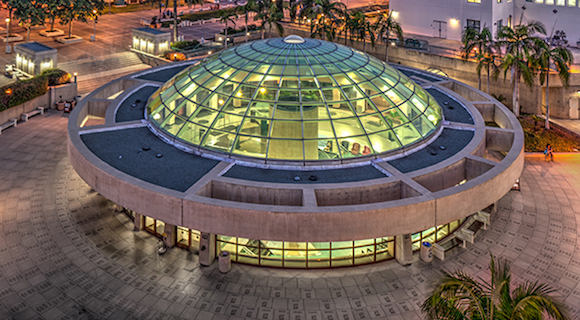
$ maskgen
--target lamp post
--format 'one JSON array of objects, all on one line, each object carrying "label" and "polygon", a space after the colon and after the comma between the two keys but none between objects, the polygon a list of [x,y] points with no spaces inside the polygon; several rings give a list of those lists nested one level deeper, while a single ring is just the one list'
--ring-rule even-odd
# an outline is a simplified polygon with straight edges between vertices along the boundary
[{"label": "lamp post", "polygon": [[10,54],[12,50],[11,49],[9,42],[10,32],[10,18],[7,18],[5,19],[7,27],[6,30],[6,47],[5,52],[8,54]]},{"label": "lamp post", "polygon": [[93,42],[96,40],[96,31],[97,15],[97,10],[93,10],[94,19],[93,17],[94,23],[94,34],[90,37],[90,41]]},{"label": "lamp post", "polygon": [[76,72],[73,73],[74,79],[74,83],[77,83],[77,79],[78,73]]}]

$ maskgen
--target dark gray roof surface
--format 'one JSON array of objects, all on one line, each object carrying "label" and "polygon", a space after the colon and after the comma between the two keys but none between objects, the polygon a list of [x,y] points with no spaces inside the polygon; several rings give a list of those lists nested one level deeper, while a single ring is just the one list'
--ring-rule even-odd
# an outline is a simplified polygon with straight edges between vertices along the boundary
[{"label": "dark gray roof surface", "polygon": [[[192,65],[190,64],[182,64],[175,67],[163,69],[161,70],[149,73],[136,77],[138,79],[153,81],[165,83],[178,73],[184,69]],[[195,61],[191,62],[194,63]]]},{"label": "dark gray roof surface", "polygon": [[136,28],[136,30],[137,30],[153,34],[157,35],[160,34],[169,33],[170,35],[170,32],[168,31],[156,29],[151,28],[147,27],[144,27],[140,28]]},{"label": "dark gray roof surface", "polygon": [[[184,192],[213,168],[219,161],[205,158],[183,152],[164,142],[152,133],[145,127],[120,130],[100,132],[81,135],[81,138],[88,148],[99,158],[115,168],[139,179],[174,190]],[[162,154],[162,158],[157,158],[157,154]],[[149,146],[149,150],[142,149]]]},{"label": "dark gray roof surface", "polygon": [[[132,94],[123,101],[119,107],[116,114],[115,119],[116,122],[123,122],[128,121],[139,120],[144,119],[144,114],[145,106],[150,95],[154,93],[158,88],[153,86],[146,86],[141,88]],[[135,103],[135,107],[131,106]],[[136,102],[138,99],[140,102]]]},{"label": "dark gray roof surface", "polygon": [[16,45],[16,46],[20,46],[36,52],[38,52],[56,50],[56,49],[43,44],[38,42],[30,42],[26,43],[21,43]]},{"label": "dark gray roof surface", "polygon": [[470,124],[474,124],[474,121],[472,117],[463,105],[459,103],[455,100],[451,98],[446,94],[435,88],[425,89],[434,97],[441,107],[446,120],[450,121]]},{"label": "dark gray roof surface", "polygon": [[[445,128],[439,137],[432,143],[428,146],[404,157],[387,162],[400,171],[406,173],[422,169],[435,164],[453,156],[465,147],[472,139],[474,135],[474,131],[453,129]],[[444,146],[444,151],[439,147]]]},{"label": "dark gray roof surface", "polygon": [[[298,183],[305,184],[328,183],[339,183],[361,181],[387,177],[387,176],[370,165],[350,168],[323,170],[302,171],[292,170],[281,170],[265,169],[235,165],[223,175],[227,177],[255,181],[277,183]],[[300,177],[300,180],[296,181],[295,177]],[[317,180],[311,180],[311,177],[315,177]]]}]

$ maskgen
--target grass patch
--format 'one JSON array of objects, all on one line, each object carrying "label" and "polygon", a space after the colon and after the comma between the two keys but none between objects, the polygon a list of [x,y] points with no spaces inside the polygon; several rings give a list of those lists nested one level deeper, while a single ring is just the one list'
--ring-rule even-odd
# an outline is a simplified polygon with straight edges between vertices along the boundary
[{"label": "grass patch", "polygon": [[544,126],[545,120],[534,115],[523,115],[518,118],[523,129],[525,138],[525,152],[543,152],[547,143],[552,145],[554,152],[578,152],[580,149],[580,136],[566,129],[552,123],[550,123],[551,130],[545,130]]}]

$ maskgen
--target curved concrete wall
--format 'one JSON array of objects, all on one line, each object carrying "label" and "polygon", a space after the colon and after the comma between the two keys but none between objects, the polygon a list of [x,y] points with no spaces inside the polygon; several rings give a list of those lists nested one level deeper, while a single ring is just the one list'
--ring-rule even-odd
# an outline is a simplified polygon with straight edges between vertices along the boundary
[{"label": "curved concrete wall", "polygon": [[[397,172],[385,162],[376,163],[394,176],[375,180],[336,184],[302,184],[266,183],[221,177],[229,164],[223,161],[184,193],[157,186],[128,175],[103,162],[86,147],[80,137],[84,130],[93,130],[78,127],[78,116],[87,113],[82,111],[102,88],[87,97],[74,111],[69,122],[68,152],[71,163],[80,176],[94,189],[105,197],[138,213],[172,224],[216,234],[268,240],[312,242],[355,240],[412,233],[466,217],[496,202],[507,193],[522,172],[524,160],[523,147],[523,133],[518,121],[507,108],[484,93],[459,83],[449,86],[460,88],[463,94],[468,88],[495,106],[493,117],[509,122],[509,129],[485,127],[483,118],[474,104],[449,89],[433,84],[465,105],[474,117],[475,125],[464,125],[470,130],[475,130],[474,138],[464,149],[450,158],[427,168],[404,174]],[[507,155],[498,163],[481,157],[490,130],[500,136],[513,136],[508,141]],[[358,204],[332,206],[332,198],[344,194],[345,190],[360,193]],[[366,194],[382,186],[388,186],[381,197],[385,201],[375,202]],[[453,182],[440,187],[433,187],[426,182],[444,178],[453,176]],[[243,190],[258,194],[247,199],[227,193]],[[270,201],[271,197],[284,197],[277,189],[286,189],[290,201]],[[94,130],[109,130],[128,126],[108,123]],[[454,180],[467,179],[465,183],[456,186]],[[132,90],[128,89],[114,101],[121,103],[122,95]],[[446,124],[451,128],[461,124]],[[140,126],[145,124],[135,123],[129,125]],[[108,108],[116,108],[115,103]]]}]

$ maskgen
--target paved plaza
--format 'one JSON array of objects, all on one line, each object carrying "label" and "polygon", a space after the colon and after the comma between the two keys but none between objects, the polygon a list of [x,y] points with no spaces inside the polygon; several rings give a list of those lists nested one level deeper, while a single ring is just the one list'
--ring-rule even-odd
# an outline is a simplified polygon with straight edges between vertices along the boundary
[{"label": "paved plaza", "polygon": [[68,161],[66,147],[66,118],[62,113],[50,110],[45,114],[1,133],[0,146],[0,319],[257,319],[288,320],[421,319],[419,306],[443,270],[462,269],[476,276],[486,277],[490,253],[513,260],[512,271],[515,282],[539,280],[554,285],[565,300],[576,320],[580,318],[580,248],[577,225],[580,214],[580,155],[556,154],[554,163],[544,162],[542,156],[529,155],[521,180],[521,191],[512,191],[501,200],[496,221],[466,249],[455,249],[444,262],[436,260],[430,265],[420,262],[417,254],[412,266],[404,267],[393,261],[352,268],[325,270],[287,270],[252,267],[234,264],[231,273],[222,274],[213,266],[201,269],[194,253],[176,248],[159,257],[157,251],[158,240],[144,231],[134,232],[128,217],[113,210],[113,204],[96,193],[79,178]]}]

